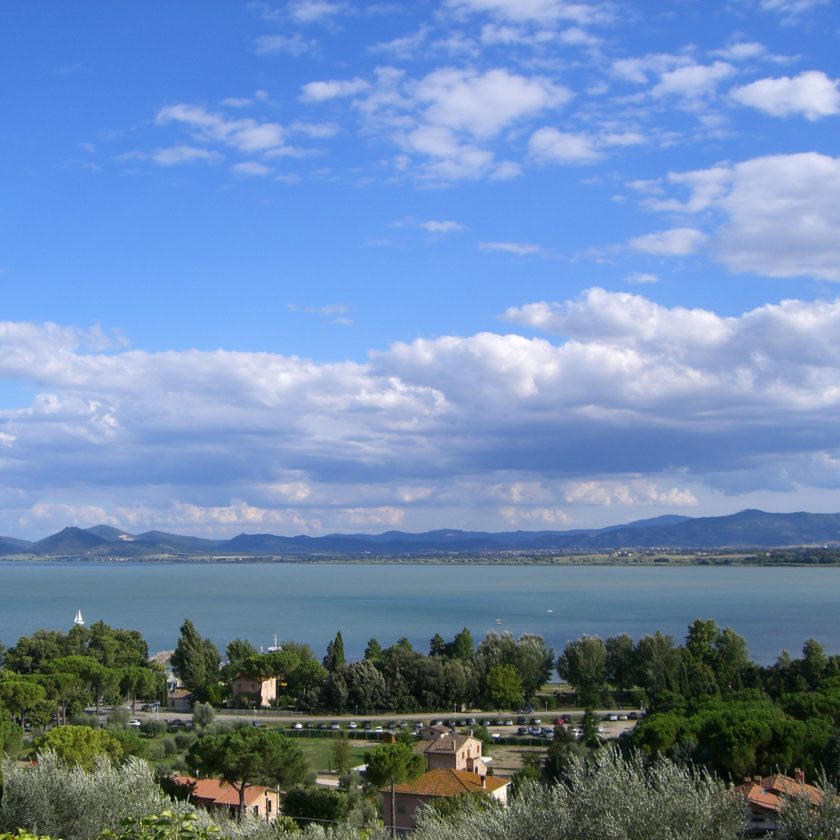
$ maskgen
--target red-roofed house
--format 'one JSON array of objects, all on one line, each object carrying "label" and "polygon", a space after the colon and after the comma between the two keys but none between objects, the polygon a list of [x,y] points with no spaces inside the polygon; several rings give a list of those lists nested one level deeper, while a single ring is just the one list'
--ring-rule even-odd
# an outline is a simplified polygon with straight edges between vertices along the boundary
[{"label": "red-roofed house", "polygon": [[735,788],[735,792],[744,797],[748,807],[748,813],[746,829],[747,834],[762,836],[766,833],[775,831],[778,827],[778,818],[783,806],[784,799],[799,796],[807,796],[812,804],[818,804],[821,800],[821,793],[819,789],[806,783],[803,771],[796,769],[795,779],[779,774],[749,780]]},{"label": "red-roofed house", "polygon": [[[409,831],[414,828],[416,812],[423,806],[445,797],[453,797],[469,793],[479,793],[491,796],[504,804],[507,804],[507,792],[510,780],[492,776],[483,775],[473,772],[439,768],[427,772],[414,781],[396,785],[394,789],[395,811],[395,826],[397,831]],[[381,789],[384,821],[387,828],[391,828],[391,788]]]},{"label": "red-roofed house", "polygon": [[[191,788],[190,797],[192,801],[209,809],[218,808],[225,809],[236,815],[239,805],[239,791],[233,786],[215,779],[200,779],[189,776],[173,776],[173,781],[180,785]],[[245,789],[245,809],[254,815],[270,822],[276,818],[280,810],[279,791],[256,785],[247,785]]]}]

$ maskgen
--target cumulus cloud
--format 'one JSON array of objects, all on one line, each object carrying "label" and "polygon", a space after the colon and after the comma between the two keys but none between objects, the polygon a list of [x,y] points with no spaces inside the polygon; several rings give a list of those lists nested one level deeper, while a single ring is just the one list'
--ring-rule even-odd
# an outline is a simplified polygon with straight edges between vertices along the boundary
[{"label": "cumulus cloud", "polygon": [[267,353],[176,351],[153,353],[116,346],[99,332],[47,324],[0,322],[0,377],[27,384],[38,395],[26,404],[0,411],[0,468],[4,504],[14,498],[17,522],[41,515],[40,523],[71,515],[69,505],[85,516],[122,525],[216,528],[220,533],[267,526],[280,531],[393,527],[425,512],[439,522],[467,503],[523,523],[559,523],[578,506],[622,505],[664,510],[695,505],[699,486],[744,492],[766,487],[768,474],[783,460],[789,480],[821,487],[837,472],[836,416],[840,405],[840,301],[785,301],[729,317],[699,308],[666,307],[642,296],[591,289],[571,301],[533,303],[508,310],[508,321],[543,331],[548,337],[485,333],[401,342],[373,353],[367,362],[319,362]]},{"label": "cumulus cloud", "polygon": [[283,147],[285,135],[283,127],[273,122],[261,122],[251,119],[230,119],[199,106],[181,103],[163,107],[156,116],[156,123],[162,126],[173,124],[182,125],[194,133],[199,138],[209,142],[219,142],[243,152],[263,152]]},{"label": "cumulus cloud", "polygon": [[629,247],[635,251],[660,256],[686,256],[697,252],[707,239],[706,235],[701,231],[693,228],[681,227],[631,238],[628,242]]},{"label": "cumulus cloud", "polygon": [[316,103],[344,97],[351,98],[354,110],[360,115],[366,131],[384,136],[401,150],[395,164],[402,171],[418,165],[420,176],[431,181],[486,178],[504,179],[518,176],[521,167],[513,161],[496,159],[493,145],[501,133],[568,102],[572,95],[567,88],[544,76],[513,73],[501,67],[483,71],[460,67],[441,67],[419,78],[409,78],[403,71],[390,67],[377,68],[372,80],[359,78],[310,82],[303,86],[301,97],[305,102]]},{"label": "cumulus cloud", "polygon": [[318,48],[318,42],[313,40],[304,38],[299,32],[291,35],[267,35],[258,37],[255,42],[255,50],[258,55],[284,54],[298,57],[315,52]]},{"label": "cumulus cloud", "polygon": [[302,87],[301,98],[304,102],[321,102],[337,98],[350,97],[370,88],[369,82],[357,77],[349,80],[334,80],[309,82]]},{"label": "cumulus cloud", "polygon": [[592,138],[586,134],[561,132],[551,127],[545,127],[536,131],[529,140],[529,151],[534,158],[542,162],[565,163],[593,163],[601,158],[601,154],[596,147]]},{"label": "cumulus cloud", "polygon": [[[756,273],[772,277],[810,276],[840,282],[840,206],[837,201],[840,190],[840,159],[812,152],[786,155],[773,155],[686,173],[671,173],[664,182],[637,184],[648,196],[643,201],[649,208],[670,212],[706,214],[714,226],[708,234],[691,227],[636,237],[628,243],[633,249],[660,255],[690,253],[706,242],[711,255],[733,271]],[[666,197],[668,187],[688,189],[688,198]]]},{"label": "cumulus cloud", "polygon": [[734,89],[729,94],[738,103],[755,108],[772,116],[784,117],[799,113],[811,121],[840,113],[840,92],[837,81],[829,78],[825,73],[817,71],[802,72],[797,77],[766,78]]},{"label": "cumulus cloud", "polygon": [[153,161],[163,166],[172,166],[199,161],[214,163],[219,161],[222,156],[218,153],[199,147],[181,145],[172,147],[158,149],[150,156]]},{"label": "cumulus cloud", "polygon": [[710,65],[704,65],[694,64],[681,67],[662,73],[660,80],[654,87],[651,92],[654,97],[676,96],[691,101],[701,99],[715,93],[719,84],[724,80],[734,74],[735,70],[728,62],[716,61]]}]

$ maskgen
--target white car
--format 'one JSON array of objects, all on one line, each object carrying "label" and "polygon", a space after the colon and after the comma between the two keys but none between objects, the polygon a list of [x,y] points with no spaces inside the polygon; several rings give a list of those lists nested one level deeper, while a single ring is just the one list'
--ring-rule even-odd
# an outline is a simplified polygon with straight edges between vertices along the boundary
[{"label": "white car", "polygon": [[303,729],[303,724],[299,721],[294,724],[293,728],[297,730],[299,730]]},{"label": "white car", "polygon": [[129,721],[128,726],[136,728],[140,728],[142,724],[140,720],[138,719],[133,719]]}]

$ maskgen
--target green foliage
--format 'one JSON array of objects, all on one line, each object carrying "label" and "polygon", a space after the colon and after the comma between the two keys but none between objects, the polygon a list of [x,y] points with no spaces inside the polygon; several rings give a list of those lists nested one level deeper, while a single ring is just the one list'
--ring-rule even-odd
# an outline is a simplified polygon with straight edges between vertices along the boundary
[{"label": "green foliage", "polygon": [[175,650],[170,659],[173,670],[187,689],[200,696],[204,696],[210,686],[219,681],[219,667],[220,659],[218,651],[210,640],[202,637],[189,619],[185,619],[180,631],[179,639]]},{"label": "green foliage", "polygon": [[515,708],[521,704],[523,696],[522,682],[516,670],[513,666],[505,664],[498,664],[491,667],[486,678],[486,692],[492,706],[498,709],[508,709]]},{"label": "green foliage", "polygon": [[193,723],[196,728],[207,728],[212,724],[215,718],[215,710],[210,704],[199,702],[194,703],[193,710]]},{"label": "green foliage", "polygon": [[333,764],[336,773],[342,775],[346,773],[350,770],[352,763],[352,753],[349,739],[345,733],[341,733],[332,740]]},{"label": "green foliage", "polygon": [[293,787],[288,791],[283,803],[283,813],[297,821],[299,825],[305,826],[311,821],[319,821],[331,823],[337,823],[346,819],[349,809],[347,795],[340,791],[321,788],[306,788],[299,785]]},{"label": "green foliage", "polygon": [[648,768],[638,756],[625,762],[614,751],[601,751],[588,761],[572,760],[563,784],[546,786],[533,784],[524,786],[507,808],[494,808],[484,811],[466,806],[456,815],[438,816],[432,809],[424,813],[412,840],[450,840],[457,837],[480,837],[484,840],[534,839],[545,840],[651,840],[656,837],[677,840],[738,840],[741,836],[745,815],[743,806],[722,783],[705,773],[692,771],[668,761],[658,761]]},{"label": "green foliage", "polygon": [[343,640],[340,630],[336,635],[334,640],[328,643],[326,654],[323,660],[323,665],[325,669],[331,673],[344,667],[346,663],[345,653]]},{"label": "green foliage", "polygon": [[22,728],[6,717],[1,709],[0,712],[0,758],[4,755],[12,757],[16,756],[22,748],[23,740],[23,732]]},{"label": "green foliage", "polygon": [[577,693],[579,705],[596,705],[605,686],[606,676],[607,648],[603,640],[596,636],[584,635],[577,640],[568,643],[557,661],[557,669],[560,676],[574,687]]},{"label": "green foliage", "polygon": [[3,765],[4,789],[0,812],[0,831],[21,828],[65,840],[93,840],[105,829],[118,830],[120,821],[130,817],[139,818],[165,810],[168,804],[146,763],[132,758],[118,767],[102,757],[89,772],[63,761],[52,751],[40,755],[37,763],[24,766],[7,761]]},{"label": "green foliage", "polygon": [[123,754],[122,744],[107,731],[83,726],[67,725],[55,728],[34,740],[33,747],[36,754],[52,752],[65,763],[91,771],[100,757],[107,757],[114,761],[119,760]]},{"label": "green foliage", "polygon": [[118,831],[107,829],[100,834],[99,840],[214,840],[219,833],[218,827],[211,825],[202,825],[197,814],[190,812],[180,814],[167,809],[160,814],[137,818],[128,818],[122,821]]},{"label": "green foliage", "polygon": [[233,786],[240,794],[240,815],[244,809],[244,789],[247,784],[263,783],[275,785],[285,788],[304,780],[308,772],[308,766],[305,756],[295,743],[274,730],[250,727],[242,727],[231,732],[201,737],[191,746],[187,755],[187,763],[197,775],[220,778]]}]

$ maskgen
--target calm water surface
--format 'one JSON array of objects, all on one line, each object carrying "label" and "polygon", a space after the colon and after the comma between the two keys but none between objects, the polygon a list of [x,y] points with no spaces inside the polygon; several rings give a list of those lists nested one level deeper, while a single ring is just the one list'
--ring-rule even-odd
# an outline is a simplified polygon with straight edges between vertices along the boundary
[{"label": "calm water surface", "polygon": [[698,617],[713,618],[722,626],[730,626],[747,639],[752,657],[763,664],[774,661],[782,647],[797,653],[806,639],[815,637],[832,653],[840,652],[840,569],[598,567],[284,564],[10,563],[0,563],[0,639],[6,646],[39,628],[68,629],[78,608],[89,624],[100,619],[111,625],[141,630],[152,651],[174,648],[183,618],[190,617],[201,632],[222,647],[233,638],[246,638],[258,646],[289,638],[309,642],[319,656],[337,630],[341,630],[349,658],[359,657],[371,636],[385,646],[404,635],[422,652],[436,631],[448,639],[466,625],[477,640],[490,631],[537,632],[557,651],[584,632],[607,636],[625,632],[636,638],[660,628],[681,641],[691,620]]}]

